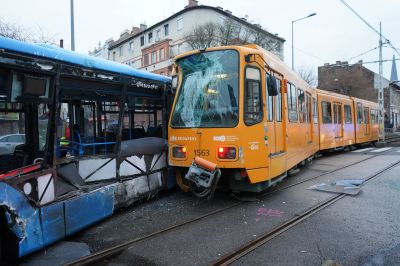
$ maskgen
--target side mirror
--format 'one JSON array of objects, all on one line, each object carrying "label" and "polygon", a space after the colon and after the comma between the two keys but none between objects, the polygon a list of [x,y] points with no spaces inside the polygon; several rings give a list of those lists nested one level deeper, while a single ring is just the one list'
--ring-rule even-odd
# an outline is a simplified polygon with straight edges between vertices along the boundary
[{"label": "side mirror", "polygon": [[275,77],[271,75],[268,75],[267,80],[267,84],[268,96],[275,96],[279,94],[277,86],[277,82]]}]

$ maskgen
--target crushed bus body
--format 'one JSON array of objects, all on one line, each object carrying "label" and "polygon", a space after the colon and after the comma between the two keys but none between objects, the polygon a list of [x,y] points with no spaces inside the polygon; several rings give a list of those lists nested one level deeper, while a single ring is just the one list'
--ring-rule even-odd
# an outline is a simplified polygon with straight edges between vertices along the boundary
[{"label": "crushed bus body", "polygon": [[113,214],[117,208],[128,205],[144,197],[150,197],[167,186],[167,156],[166,123],[170,78],[135,70],[128,66],[63,50],[57,47],[29,44],[0,37],[0,136],[22,136],[19,142],[0,152],[0,242],[1,254],[14,258],[21,257],[44,247]]}]

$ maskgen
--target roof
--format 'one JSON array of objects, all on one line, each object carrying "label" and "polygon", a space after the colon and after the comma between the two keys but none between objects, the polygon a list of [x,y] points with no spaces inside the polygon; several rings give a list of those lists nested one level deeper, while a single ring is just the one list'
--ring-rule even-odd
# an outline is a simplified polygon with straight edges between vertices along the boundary
[{"label": "roof", "polygon": [[241,23],[257,31],[260,31],[269,36],[277,39],[285,43],[285,39],[275,35],[253,24],[248,22],[218,8],[210,6],[202,5],[198,6],[194,6],[185,8],[169,17],[165,19],[138,33],[134,34],[130,34],[129,37],[125,37],[121,38],[110,44],[109,49],[113,49],[119,45],[128,41],[147,32],[151,31],[160,26],[166,23],[166,22],[187,12],[198,9],[209,9],[224,15]]},{"label": "roof", "polygon": [[45,58],[81,66],[89,69],[93,69],[111,72],[116,74],[120,74],[134,77],[163,82],[170,82],[172,78],[135,69],[130,66],[107,60],[66,50],[53,45],[27,43],[3,37],[0,37],[0,50],[5,50],[30,55],[39,58]]}]

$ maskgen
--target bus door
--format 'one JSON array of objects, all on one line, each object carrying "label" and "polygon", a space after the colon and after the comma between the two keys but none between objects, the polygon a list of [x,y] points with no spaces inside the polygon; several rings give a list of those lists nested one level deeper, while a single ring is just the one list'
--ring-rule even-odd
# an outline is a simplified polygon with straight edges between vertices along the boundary
[{"label": "bus door", "polygon": [[337,139],[341,139],[343,137],[343,133],[342,128],[343,130],[342,112],[342,104],[340,103],[334,103],[334,112],[333,110],[334,118],[335,138]]},{"label": "bus door", "polygon": [[370,131],[369,115],[369,109],[368,107],[364,107],[364,117],[365,131],[365,135],[368,136]]},{"label": "bus door", "polygon": [[[269,156],[270,160],[270,174],[271,178],[277,177],[286,171],[286,159],[285,146],[284,142],[286,139],[286,135],[283,126],[282,103],[283,99],[282,94],[282,81],[279,79],[268,75],[267,80],[266,92],[267,98],[267,114],[269,133],[270,138],[269,141],[270,152]],[[268,92],[269,83],[273,83],[271,82],[275,82],[277,91],[275,96],[271,96]]]},{"label": "bus door", "polygon": [[306,118],[305,116],[307,127],[306,132],[306,136],[307,144],[311,144],[313,141],[313,125],[311,103],[311,95],[308,93],[306,93],[305,104],[306,104],[305,108],[306,114]]}]

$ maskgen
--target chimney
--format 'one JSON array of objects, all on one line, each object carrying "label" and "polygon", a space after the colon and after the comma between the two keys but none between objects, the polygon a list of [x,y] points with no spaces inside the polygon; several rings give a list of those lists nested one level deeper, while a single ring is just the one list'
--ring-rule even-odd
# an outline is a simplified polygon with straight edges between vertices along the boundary
[{"label": "chimney", "polygon": [[362,65],[363,64],[363,60],[359,60],[358,63],[358,64]]},{"label": "chimney", "polygon": [[140,30],[143,31],[147,29],[147,25],[143,23],[141,23],[140,26]]},{"label": "chimney", "polygon": [[220,6],[215,7],[220,10],[222,10],[224,9]]},{"label": "chimney", "polygon": [[331,64],[328,63],[324,63],[324,67],[327,67]]},{"label": "chimney", "polygon": [[120,35],[120,38],[127,36],[129,34],[129,30],[127,29],[126,29],[122,31]]},{"label": "chimney", "polygon": [[336,61],[336,65],[341,65],[341,61]]},{"label": "chimney", "polygon": [[60,39],[60,48],[65,48],[63,47],[64,45],[64,40],[62,39]]},{"label": "chimney", "polygon": [[131,31],[131,35],[132,33],[133,35],[138,33],[142,30],[138,27],[133,26]]},{"label": "chimney", "polygon": [[188,0],[188,5],[184,7],[187,8],[198,6],[198,1],[196,0]]}]

